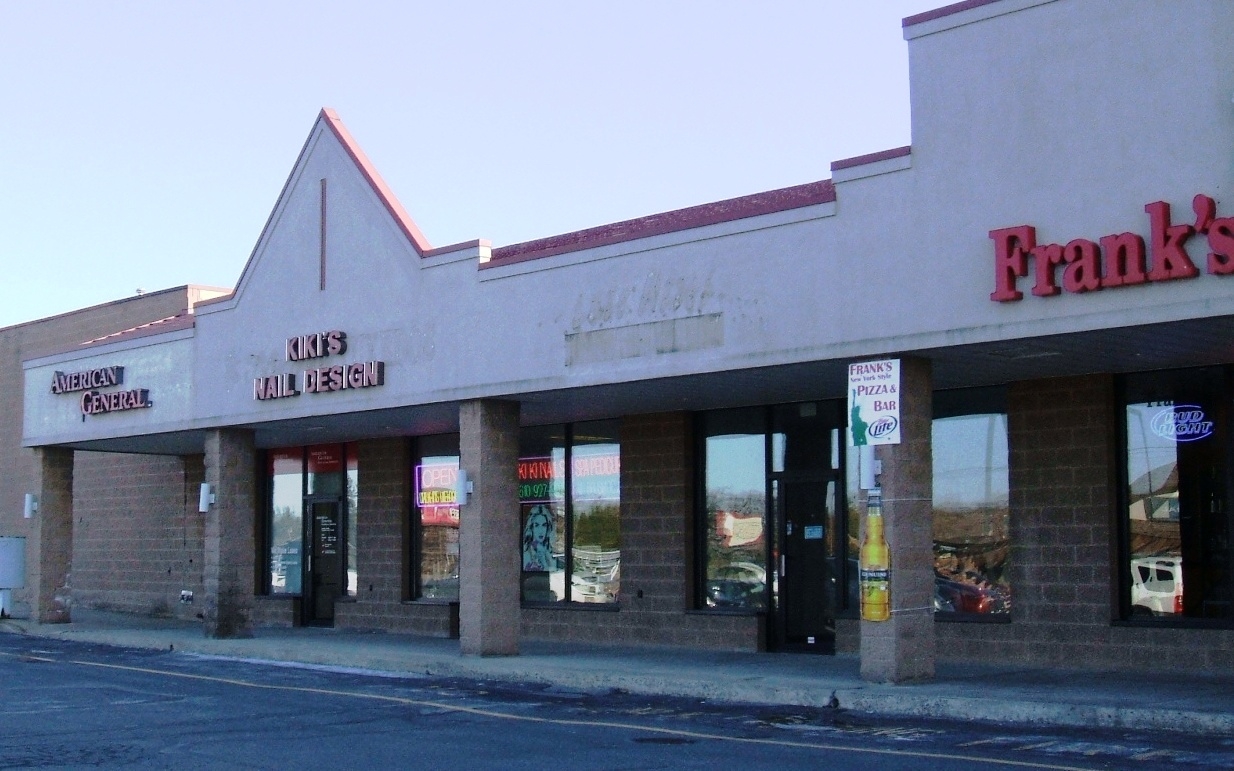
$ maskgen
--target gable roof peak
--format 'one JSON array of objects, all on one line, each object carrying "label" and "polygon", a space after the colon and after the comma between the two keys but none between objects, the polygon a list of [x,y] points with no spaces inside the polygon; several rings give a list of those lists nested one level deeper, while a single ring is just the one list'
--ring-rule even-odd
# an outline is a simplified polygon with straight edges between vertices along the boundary
[{"label": "gable roof peak", "polygon": [[387,210],[407,237],[417,252],[421,256],[432,249],[429,242],[361,149],[334,109],[324,106],[319,115],[318,121],[325,124],[343,147]]}]

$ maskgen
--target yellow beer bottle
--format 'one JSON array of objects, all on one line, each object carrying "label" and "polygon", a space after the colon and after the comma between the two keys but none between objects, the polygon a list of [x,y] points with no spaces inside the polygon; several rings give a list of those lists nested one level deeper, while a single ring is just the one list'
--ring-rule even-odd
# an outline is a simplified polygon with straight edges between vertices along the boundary
[{"label": "yellow beer bottle", "polygon": [[881,504],[881,490],[870,490],[867,505],[865,536],[860,548],[859,563],[861,618],[868,621],[887,621],[890,617],[890,550],[885,538]]}]

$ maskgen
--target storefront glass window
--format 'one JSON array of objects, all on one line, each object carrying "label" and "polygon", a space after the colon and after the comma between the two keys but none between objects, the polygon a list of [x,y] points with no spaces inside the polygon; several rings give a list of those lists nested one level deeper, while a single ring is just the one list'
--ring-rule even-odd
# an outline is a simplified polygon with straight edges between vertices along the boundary
[{"label": "storefront glass window", "polygon": [[708,412],[698,416],[701,469],[696,532],[700,549],[696,579],[697,607],[718,611],[766,613],[767,645],[778,650],[834,651],[836,617],[850,614],[855,602],[855,555],[850,559],[846,506],[846,475],[848,463],[843,445],[843,404],[837,399]]},{"label": "storefront glass window", "polygon": [[304,516],[306,498],[339,500],[338,509],[346,550],[344,594],[355,597],[357,588],[357,567],[358,466],[354,444],[330,444],[316,446],[278,449],[268,452],[268,467],[270,500],[267,523],[269,568],[268,591],[272,594],[303,594],[303,555],[306,536]]},{"label": "storefront glass window", "polygon": [[574,424],[572,435],[571,471],[572,539],[570,587],[572,601],[608,603],[617,601],[620,584],[620,457],[617,421]]},{"label": "storefront glass window", "polygon": [[271,494],[271,515],[269,529],[269,591],[273,594],[300,594],[302,577],[303,505],[303,449],[274,450],[268,454],[268,470]]},{"label": "storefront glass window", "polygon": [[566,425],[530,427],[522,429],[518,474],[522,532],[521,553],[523,601],[530,603],[577,602],[608,603],[617,602],[620,577],[620,454],[616,420]]},{"label": "storefront glass window", "polygon": [[358,502],[358,459],[355,444],[349,444],[345,446],[346,458],[346,484],[347,517],[347,564],[345,593],[351,597],[357,596],[358,584],[357,554],[358,548],[358,521],[360,516]]},{"label": "storefront glass window", "polygon": [[566,546],[565,465],[566,445],[565,426],[526,427],[521,432],[518,474],[522,537],[521,541],[522,597],[526,603],[566,601]]},{"label": "storefront glass window", "polygon": [[459,592],[459,537],[460,511],[455,490],[459,467],[459,438],[456,434],[422,437],[417,440],[418,455],[414,471],[415,516],[418,527],[418,576],[419,596],[424,599],[457,601]]},{"label": "storefront glass window", "polygon": [[308,495],[342,495],[344,487],[344,464],[343,449],[341,445],[330,444],[307,447]]},{"label": "storefront glass window", "polygon": [[1231,619],[1232,613],[1230,529],[1228,503],[1230,389],[1225,371],[1219,368],[1130,375],[1125,380],[1126,462],[1126,511],[1123,528],[1124,576],[1123,599],[1125,616],[1147,619]]},{"label": "storefront glass window", "polygon": [[705,535],[703,583],[703,603],[707,608],[741,610],[766,610],[768,602],[766,521],[767,513],[766,410],[757,408],[714,412],[701,416],[703,431],[705,516],[703,524]]},{"label": "storefront glass window", "polygon": [[933,426],[933,523],[935,562],[935,610],[937,614],[1006,617],[1011,608],[1010,563],[1010,530],[1007,419],[1003,388],[936,392]]}]

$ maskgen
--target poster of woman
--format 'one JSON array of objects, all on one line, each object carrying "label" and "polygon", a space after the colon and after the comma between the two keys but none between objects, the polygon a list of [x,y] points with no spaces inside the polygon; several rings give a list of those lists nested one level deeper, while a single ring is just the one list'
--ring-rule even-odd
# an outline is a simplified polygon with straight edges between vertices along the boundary
[{"label": "poster of woman", "polygon": [[522,556],[522,569],[526,572],[548,572],[556,566],[553,555],[554,535],[554,526],[552,513],[549,505],[539,504],[531,507],[528,512],[523,534]]}]

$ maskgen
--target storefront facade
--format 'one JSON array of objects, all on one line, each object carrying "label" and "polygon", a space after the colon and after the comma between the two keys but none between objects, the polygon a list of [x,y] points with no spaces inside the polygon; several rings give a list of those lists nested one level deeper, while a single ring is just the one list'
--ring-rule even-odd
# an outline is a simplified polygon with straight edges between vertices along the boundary
[{"label": "storefront facade", "polygon": [[[25,361],[24,446],[37,448],[41,577],[30,612],[53,621],[117,578],[66,581],[97,546],[80,532],[83,505],[103,524],[166,477],[129,478],[115,503],[97,503],[109,480],[75,474],[84,450],[173,460],[194,519],[171,550],[201,566],[190,609],[212,634],[246,634],[256,625],[320,625],[458,636],[463,653],[516,654],[520,639],[604,641],[717,649],[860,652],[866,677],[900,682],[931,676],[936,657],[1137,669],[1222,669],[1234,664],[1234,555],[1228,550],[1234,309],[1234,55],[1223,42],[1234,10],[1217,0],[1127,3],[1068,0],[971,1],[905,20],[911,67],[913,146],[832,163],[832,179],[501,248],[479,241],[432,249],[334,114],[323,110],[232,295],[199,303],[183,324],[158,334],[128,335]],[[851,444],[850,375],[894,361],[901,443],[875,448],[892,583],[888,621],[859,619],[861,540],[871,521],[862,475],[872,457]],[[167,566],[135,548],[125,573],[161,580]]]}]

